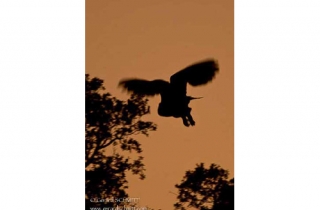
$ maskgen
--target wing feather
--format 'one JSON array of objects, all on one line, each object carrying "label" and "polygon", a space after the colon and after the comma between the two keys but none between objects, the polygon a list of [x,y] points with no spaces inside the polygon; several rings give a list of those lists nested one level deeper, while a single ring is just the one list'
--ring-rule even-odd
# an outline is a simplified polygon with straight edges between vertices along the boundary
[{"label": "wing feather", "polygon": [[123,89],[130,93],[133,93],[141,95],[150,96],[154,96],[161,93],[166,88],[170,85],[169,82],[162,80],[155,80],[151,81],[140,79],[124,79],[119,82],[119,86]]},{"label": "wing feather", "polygon": [[184,83],[184,84],[188,83],[193,86],[205,85],[206,84],[212,81],[216,74],[219,70],[219,67],[217,61],[210,59],[193,64],[185,68],[171,76],[170,81],[172,83],[180,83],[178,84]]}]

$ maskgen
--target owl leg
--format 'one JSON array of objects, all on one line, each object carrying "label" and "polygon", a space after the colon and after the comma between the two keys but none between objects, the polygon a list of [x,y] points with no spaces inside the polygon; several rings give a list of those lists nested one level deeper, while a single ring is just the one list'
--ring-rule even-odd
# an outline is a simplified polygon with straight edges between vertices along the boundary
[{"label": "owl leg", "polygon": [[191,126],[190,125],[186,116],[182,116],[184,117],[181,117],[183,121],[183,124],[187,127]]},{"label": "owl leg", "polygon": [[190,113],[187,117],[191,125],[194,126],[195,125],[195,121],[194,121],[192,116],[191,115]]},{"label": "owl leg", "polygon": [[188,107],[188,112],[186,116],[186,117],[192,126],[196,125],[195,124],[195,121],[194,121],[192,116],[191,113],[192,108]]}]

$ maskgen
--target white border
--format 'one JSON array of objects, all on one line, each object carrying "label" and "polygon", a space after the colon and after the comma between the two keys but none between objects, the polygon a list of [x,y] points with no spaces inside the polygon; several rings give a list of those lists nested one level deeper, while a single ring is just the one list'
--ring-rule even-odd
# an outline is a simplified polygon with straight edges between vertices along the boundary
[{"label": "white border", "polygon": [[281,1],[277,0],[259,1],[235,1],[235,178],[236,194],[235,199],[236,209],[284,210],[285,209],[319,209],[320,187],[319,175],[320,145],[320,93],[319,88],[320,64],[319,17],[320,1]]},{"label": "white border", "polygon": [[0,1],[0,87],[1,91],[0,114],[1,164],[0,189],[0,209],[43,209],[50,210],[67,209],[84,209],[84,103],[85,15],[85,2],[77,0],[60,0],[50,1],[30,0]]},{"label": "white border", "polygon": [[[319,108],[319,54],[319,14],[320,2],[315,0],[287,1],[274,0],[264,1],[250,1],[235,1],[235,147],[236,209],[316,209],[319,205],[319,136],[320,115]],[[0,181],[1,210],[7,208],[67,209],[84,209],[84,143],[83,139],[84,111],[84,18],[85,6],[84,1],[75,0],[53,1],[0,1],[0,58],[0,76],[1,100],[0,107],[1,137],[1,161],[2,171]]]}]

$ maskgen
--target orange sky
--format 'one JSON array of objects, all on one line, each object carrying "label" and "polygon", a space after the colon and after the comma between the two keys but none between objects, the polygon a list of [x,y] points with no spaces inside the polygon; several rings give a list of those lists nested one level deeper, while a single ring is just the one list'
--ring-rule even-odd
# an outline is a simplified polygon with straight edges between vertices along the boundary
[{"label": "orange sky", "polygon": [[142,145],[147,178],[142,181],[135,177],[129,177],[129,193],[131,197],[140,197],[140,205],[148,205],[156,209],[170,210],[175,202],[176,196],[168,191],[176,192],[174,185],[180,182],[186,170],[194,169],[196,163],[205,162],[208,166],[211,162],[218,164],[229,171],[232,178],[234,173],[234,5],[233,0],[177,0],[173,1],[147,0],[86,0],[86,74],[104,79],[106,90],[120,99],[125,99],[129,97],[117,88],[118,81],[125,77],[138,77],[146,79],[169,79],[172,74],[190,64],[206,58],[215,58],[219,61],[220,71],[213,82],[205,86],[188,88],[188,95],[205,97],[200,100],[193,100],[189,106],[193,108],[192,114],[196,122],[196,127],[185,127],[181,119],[171,118],[163,118],[157,115],[157,107],[161,97],[150,98],[151,114],[145,117],[158,125],[158,130],[151,133],[148,138],[144,137],[139,138]]}]

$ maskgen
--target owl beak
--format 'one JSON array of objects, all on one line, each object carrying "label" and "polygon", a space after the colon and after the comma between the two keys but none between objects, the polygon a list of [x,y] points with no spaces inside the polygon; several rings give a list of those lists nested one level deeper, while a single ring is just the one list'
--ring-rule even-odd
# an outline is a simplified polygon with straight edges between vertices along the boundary
[{"label": "owl beak", "polygon": [[190,100],[199,99],[204,98],[202,97],[190,97],[189,96]]}]

